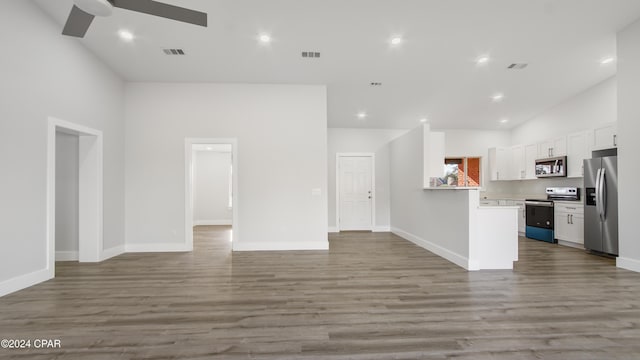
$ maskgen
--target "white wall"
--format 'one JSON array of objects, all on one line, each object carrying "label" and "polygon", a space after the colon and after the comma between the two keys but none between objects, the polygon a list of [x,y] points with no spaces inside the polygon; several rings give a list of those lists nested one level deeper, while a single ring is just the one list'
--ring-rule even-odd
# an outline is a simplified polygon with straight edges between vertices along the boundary
[{"label": "white wall", "polygon": [[637,158],[640,153],[640,142],[638,138],[640,131],[640,46],[640,20],[636,22],[618,34],[618,121],[618,132],[619,144],[618,148],[619,204],[619,246],[620,254],[617,264],[622,267],[640,272],[640,242],[638,238],[637,212],[640,195],[640,189],[637,182],[640,177],[640,163]]},{"label": "white wall", "polygon": [[361,152],[368,153],[375,153],[375,212],[376,216],[374,225],[376,230],[388,231],[390,224],[390,201],[389,178],[389,141],[407,132],[407,130],[387,129],[362,129],[330,128],[327,135],[328,141],[328,219],[330,231],[337,231],[336,216],[336,154]]},{"label": "white wall", "polygon": [[554,137],[555,134],[565,135],[576,132],[593,128],[600,125],[617,121],[617,82],[616,77],[612,77],[586,90],[543,112],[539,115],[512,129],[511,144],[530,144]]},{"label": "white wall", "polygon": [[57,132],[56,135],[56,185],[55,189],[56,205],[55,209],[56,213],[55,222],[55,251],[69,251],[78,252],[79,248],[78,238],[79,198],[79,141],[78,136]]},{"label": "white wall", "polygon": [[429,244],[431,248],[447,249],[455,258],[466,259],[469,255],[469,191],[423,190],[423,127],[419,127],[394,140],[390,144],[391,226],[393,232],[413,241]]},{"label": "white wall", "polygon": [[[126,85],[126,245],[148,250],[180,249],[185,243],[185,138],[237,138],[238,190],[236,194],[238,215],[233,244],[235,250],[303,249],[328,249],[327,222],[327,141],[326,88],[322,86],[131,83]],[[312,196],[312,189],[320,189],[320,195]]]},{"label": "white wall", "polygon": [[[617,121],[617,80],[615,76],[580,93],[549,109],[532,119],[514,128],[511,133],[511,144],[529,144],[538,142],[552,137],[556,134],[561,136],[597,127],[604,124]],[[514,195],[520,197],[544,196],[546,187],[553,186],[562,186],[583,187],[583,178],[549,178],[544,179],[498,182],[492,182],[492,196],[497,196],[501,193],[507,195]]]},{"label": "white wall", "polygon": [[3,167],[0,173],[0,200],[0,293],[13,290],[41,280],[46,266],[46,219],[47,121],[50,116],[103,131],[104,141],[104,248],[110,248],[124,243],[123,109],[123,81],[78,43],[77,39],[61,36],[61,26],[55,23],[30,1],[0,1],[0,42],[7,51],[0,58],[0,69],[2,76],[0,83],[0,163]]},{"label": "white wall", "polygon": [[195,151],[193,161],[194,165],[193,186],[193,217],[194,225],[232,225],[232,210],[229,206],[229,196],[230,186],[231,164],[232,160],[230,152],[206,151]]}]

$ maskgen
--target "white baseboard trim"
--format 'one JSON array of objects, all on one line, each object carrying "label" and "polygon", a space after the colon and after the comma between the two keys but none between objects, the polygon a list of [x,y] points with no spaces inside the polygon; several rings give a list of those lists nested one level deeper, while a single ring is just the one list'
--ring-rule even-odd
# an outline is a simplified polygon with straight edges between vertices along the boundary
[{"label": "white baseboard trim", "polygon": [[301,250],[305,251],[310,250],[329,250],[329,241],[321,241],[319,242],[300,242],[266,243],[239,243],[235,242],[232,244],[233,248],[233,251],[297,251]]},{"label": "white baseboard trim", "polygon": [[78,251],[56,251],[55,254],[55,261],[78,261],[79,258]]},{"label": "white baseboard trim", "polygon": [[232,225],[232,219],[225,219],[221,220],[194,220],[193,222],[193,226],[201,226],[222,225]]},{"label": "white baseboard trim", "polygon": [[125,251],[125,246],[123,245],[119,245],[117,246],[103,250],[101,256],[101,261],[103,261],[116,256],[123,254]]},{"label": "white baseboard trim", "polygon": [[640,260],[632,259],[628,258],[618,257],[616,260],[616,265],[617,267],[636,272],[640,272]]},{"label": "white baseboard trim", "polygon": [[468,258],[458,254],[431,242],[396,227],[391,227],[391,232],[433,253],[463,268],[467,270],[477,268],[477,264],[471,264]]},{"label": "white baseboard trim", "polygon": [[338,228],[334,226],[330,226],[329,228],[328,226],[328,233],[338,233],[339,231],[339,229]]},{"label": "white baseboard trim", "polygon": [[4,296],[9,294],[29,287],[53,278],[53,272],[48,269],[43,269],[34,272],[12,278],[4,281],[0,283],[0,297]]},{"label": "white baseboard trim", "polygon": [[375,232],[389,232],[391,231],[391,227],[389,226],[375,226],[372,231]]},{"label": "white baseboard trim", "polygon": [[580,249],[584,250],[584,246],[583,244],[567,241],[562,240],[558,240],[558,244],[561,245],[578,249]]},{"label": "white baseboard trim", "polygon": [[186,244],[182,243],[150,243],[148,244],[126,244],[124,247],[125,252],[133,253],[138,252],[187,252],[192,250],[187,248]]}]

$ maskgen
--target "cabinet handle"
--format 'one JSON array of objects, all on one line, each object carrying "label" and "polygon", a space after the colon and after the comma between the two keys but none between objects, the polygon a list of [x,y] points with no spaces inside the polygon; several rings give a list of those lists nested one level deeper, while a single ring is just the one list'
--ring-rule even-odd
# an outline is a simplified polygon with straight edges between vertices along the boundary
[{"label": "cabinet handle", "polygon": [[570,216],[571,215],[567,214],[567,224],[570,224]]},{"label": "cabinet handle", "polygon": [[573,222],[573,214],[570,214],[571,224],[575,224]]},{"label": "cabinet handle", "polygon": [[613,137],[613,144],[616,148],[617,146],[617,134],[614,134]]}]

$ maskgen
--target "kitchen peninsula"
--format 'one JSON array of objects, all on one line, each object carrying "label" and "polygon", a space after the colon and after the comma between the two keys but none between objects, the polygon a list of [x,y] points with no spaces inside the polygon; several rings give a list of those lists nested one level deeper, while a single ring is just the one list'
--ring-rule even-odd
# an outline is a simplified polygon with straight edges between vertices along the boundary
[{"label": "kitchen peninsula", "polygon": [[396,139],[390,143],[392,210],[391,228],[392,232],[470,271],[488,269],[513,269],[513,261],[518,261],[518,206],[480,206],[480,192],[478,188],[471,188],[447,186],[443,187],[428,187],[428,179],[442,170],[440,155],[445,136],[441,133],[431,132],[427,125],[415,129]]}]

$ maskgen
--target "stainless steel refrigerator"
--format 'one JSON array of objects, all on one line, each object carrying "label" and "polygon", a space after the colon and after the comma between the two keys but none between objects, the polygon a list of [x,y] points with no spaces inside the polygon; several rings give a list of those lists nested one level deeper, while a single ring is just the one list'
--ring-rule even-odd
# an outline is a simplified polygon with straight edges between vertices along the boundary
[{"label": "stainless steel refrigerator", "polygon": [[584,227],[584,242],[585,248],[599,252],[618,256],[618,199],[617,168],[617,156],[607,156],[584,160],[584,184],[585,188]]}]

